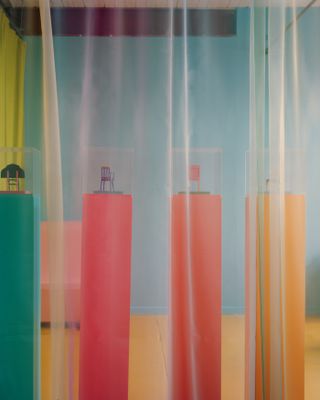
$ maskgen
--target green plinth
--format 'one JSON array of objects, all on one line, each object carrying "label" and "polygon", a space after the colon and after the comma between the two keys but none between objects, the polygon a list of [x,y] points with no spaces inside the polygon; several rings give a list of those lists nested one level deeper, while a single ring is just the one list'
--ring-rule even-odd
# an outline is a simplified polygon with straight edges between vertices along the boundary
[{"label": "green plinth", "polygon": [[39,205],[32,194],[0,194],[0,327],[0,399],[7,400],[34,400],[38,398],[39,374],[38,368],[39,364],[39,252],[38,244],[39,240]]}]

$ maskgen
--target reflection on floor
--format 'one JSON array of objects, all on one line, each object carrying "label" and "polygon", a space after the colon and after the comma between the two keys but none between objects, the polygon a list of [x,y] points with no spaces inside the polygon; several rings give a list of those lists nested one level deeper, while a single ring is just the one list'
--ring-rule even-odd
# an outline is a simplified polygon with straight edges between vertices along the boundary
[{"label": "reflection on floor", "polygon": [[[166,400],[168,383],[167,320],[166,316],[132,316],[131,321],[130,352],[129,383],[129,400]],[[240,316],[224,316],[222,324],[222,400],[240,400],[244,398],[244,318]],[[305,366],[306,388],[305,400],[319,400],[320,388],[320,319],[309,319],[306,324],[306,361]],[[77,387],[79,331],[66,330],[66,365],[66,369],[69,373],[66,386],[72,387],[74,390],[66,390],[68,400],[78,400]],[[42,329],[42,400],[50,400],[50,330]]]}]

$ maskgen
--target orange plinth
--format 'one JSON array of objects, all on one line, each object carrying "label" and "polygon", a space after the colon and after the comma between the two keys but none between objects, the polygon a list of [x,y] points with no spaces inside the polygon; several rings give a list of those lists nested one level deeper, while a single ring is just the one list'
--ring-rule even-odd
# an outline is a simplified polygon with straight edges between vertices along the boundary
[{"label": "orange plinth", "polygon": [[[284,288],[286,293],[282,294],[285,301],[284,311],[285,315],[284,331],[282,339],[283,351],[282,355],[283,387],[286,391],[286,398],[293,400],[300,400],[304,398],[304,335],[305,313],[305,200],[303,195],[285,194],[285,229],[284,233],[285,249],[285,279]],[[270,348],[271,344],[270,323],[270,289],[272,283],[270,279],[270,234],[270,195],[263,195],[264,218],[263,235],[263,245],[264,251],[263,260],[264,264],[263,277],[264,288],[263,293],[263,307],[264,319],[261,321],[261,300],[260,269],[259,256],[257,256],[256,273],[256,355],[255,396],[256,400],[263,400],[262,332],[264,336],[264,369],[266,398],[270,398]],[[247,262],[246,284],[248,289],[249,284],[248,261],[248,254],[250,250],[248,231],[249,224],[248,199],[247,202],[247,238],[246,242]],[[249,344],[247,333],[246,348],[247,361],[249,356]],[[246,313],[246,325],[248,333],[250,321],[248,313]],[[246,385],[249,381],[249,372],[247,363],[246,374]],[[250,298],[247,292],[246,299],[248,309]],[[248,385],[247,387],[247,399],[248,397]]]},{"label": "orange plinth", "polygon": [[172,203],[172,248],[171,281],[171,364],[170,400],[219,400],[221,396],[221,196],[205,194],[178,194],[173,196]]},{"label": "orange plinth", "polygon": [[81,285],[80,355],[79,388],[79,400],[128,400],[129,331],[130,317],[130,271],[131,249],[132,199],[130,195],[114,194],[85,194],[83,200],[82,258]]}]

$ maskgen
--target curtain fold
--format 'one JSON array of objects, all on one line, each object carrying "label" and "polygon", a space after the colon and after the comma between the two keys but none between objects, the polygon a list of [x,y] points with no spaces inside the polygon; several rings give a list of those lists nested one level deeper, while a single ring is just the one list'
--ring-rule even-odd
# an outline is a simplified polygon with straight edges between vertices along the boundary
[{"label": "curtain fold", "polygon": [[[52,35],[49,0],[42,0],[40,4],[43,52],[44,140],[44,159],[46,208],[44,261],[49,272],[50,310],[48,338],[46,353],[50,353],[50,367],[44,372],[51,380],[50,391],[42,389],[49,399],[103,400],[108,395],[110,399],[148,399],[153,398],[179,400],[213,398],[221,398],[222,206],[222,152],[216,140],[209,140],[209,146],[198,133],[194,118],[198,113],[192,97],[193,64],[199,56],[201,70],[207,74],[210,68],[206,53],[212,58],[222,50],[214,40],[190,37],[190,9],[187,1],[179,11],[179,23],[174,16],[178,12],[171,3],[162,21],[167,26],[164,37],[122,36],[97,38],[89,34],[95,21],[89,11],[86,17],[87,36],[79,38],[59,38]],[[125,9],[118,9],[114,22],[117,32],[124,22]],[[141,12],[141,20],[136,19],[135,32],[146,25]],[[201,71],[196,73],[196,79],[205,84]],[[218,64],[217,71],[222,75],[223,69]],[[206,90],[206,97],[212,96],[211,90]],[[174,35],[180,28],[182,36]],[[199,54],[191,56],[190,49]],[[218,76],[212,85],[219,83]]]},{"label": "curtain fold", "polygon": [[40,0],[39,4],[41,20],[42,36],[43,102],[43,134],[44,152],[43,156],[45,200],[46,210],[46,255],[41,259],[45,260],[49,284],[49,293],[50,337],[48,345],[50,350],[50,372],[51,384],[49,388],[49,399],[69,399],[67,380],[68,367],[65,363],[65,302],[64,295],[65,291],[64,278],[64,249],[65,245],[64,236],[64,225],[62,176],[60,128],[54,51],[49,0]]},{"label": "curtain fold", "polygon": [[[301,129],[300,120],[302,113],[299,87],[301,79],[300,71],[299,36],[300,38],[298,11],[294,2],[288,8],[283,2],[267,5],[259,1],[254,1],[251,10],[251,40],[250,44],[251,58],[250,70],[251,102],[250,118],[251,122],[249,152],[247,156],[248,168],[247,176],[248,180],[247,263],[247,360],[246,399],[297,399],[304,398],[304,353],[306,228],[305,219],[305,189],[301,177],[305,172],[304,144],[307,133]],[[293,364],[293,354],[296,360]]]},{"label": "curtain fold", "polygon": [[[26,44],[16,33],[10,26],[9,20],[3,10],[0,7],[0,108],[0,147],[15,148],[23,148],[25,143],[24,132],[24,104],[25,100],[24,91],[26,48]],[[3,160],[4,164],[0,166],[0,170],[4,168],[7,164],[14,163],[24,167],[24,158],[22,152],[19,151],[15,152],[6,152]],[[0,190],[6,190],[6,182],[1,181],[0,186]]]},{"label": "curtain fold", "polygon": [[26,45],[24,41],[20,39],[10,26],[9,21],[3,10],[0,8],[0,56],[1,60],[0,67],[0,143],[1,147],[24,147],[24,75],[25,67]]},{"label": "curtain fold", "polygon": [[44,362],[43,400],[106,400],[151,400],[217,400],[221,399],[272,400],[302,400],[304,396],[304,358],[306,222],[305,159],[304,152],[307,133],[301,128],[304,120],[300,85],[302,57],[298,19],[299,10],[294,3],[253,1],[249,11],[238,11],[238,32],[230,37],[195,36],[193,22],[209,24],[202,32],[212,32],[218,23],[203,13],[194,13],[189,1],[171,2],[161,15],[165,35],[156,37],[140,35],[149,24],[143,10],[134,20],[130,37],[121,33],[129,18],[124,8],[117,8],[112,20],[114,36],[95,37],[92,32],[110,21],[101,10],[86,10],[83,37],[53,36],[50,0],[41,0],[44,130],[43,161],[46,217],[42,220],[43,268],[47,273],[49,301],[43,327],[43,348],[50,363]]}]

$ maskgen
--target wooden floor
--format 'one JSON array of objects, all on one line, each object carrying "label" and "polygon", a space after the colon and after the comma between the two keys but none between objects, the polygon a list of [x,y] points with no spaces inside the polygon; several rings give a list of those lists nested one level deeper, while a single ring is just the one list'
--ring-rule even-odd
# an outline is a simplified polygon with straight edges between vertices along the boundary
[{"label": "wooden floor", "polygon": [[[163,316],[132,316],[131,321],[129,375],[129,400],[167,400],[168,371],[167,334],[167,318]],[[240,400],[244,398],[244,318],[240,316],[224,316],[222,323],[222,400]],[[306,385],[305,400],[319,400],[320,396],[320,319],[309,319],[306,324],[305,358],[305,381]],[[67,400],[78,400],[77,388],[79,332],[66,330],[66,351],[68,355],[66,359],[67,370],[73,372],[72,379],[68,378],[66,381],[73,391],[68,390]],[[42,400],[50,400],[50,332],[47,328],[42,333]]]}]

